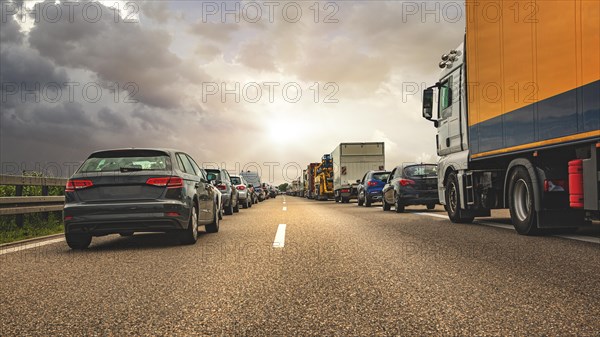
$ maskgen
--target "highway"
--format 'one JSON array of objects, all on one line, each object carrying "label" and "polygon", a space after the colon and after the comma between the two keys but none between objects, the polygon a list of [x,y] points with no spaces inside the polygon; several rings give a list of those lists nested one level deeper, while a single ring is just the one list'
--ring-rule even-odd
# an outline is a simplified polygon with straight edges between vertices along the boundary
[{"label": "highway", "polygon": [[568,236],[526,237],[506,229],[507,218],[499,217],[484,220],[485,224],[450,224],[441,208],[429,212],[423,207],[408,207],[408,213],[383,212],[380,206],[365,208],[350,204],[339,204],[280,196],[223,219],[219,233],[201,235],[196,245],[182,246],[172,237],[156,234],[142,234],[131,237],[108,236],[95,239],[87,251],[71,251],[61,238],[40,244],[0,249],[0,336],[42,335],[118,335],[285,336],[294,335],[311,336],[518,335],[600,336],[600,243],[597,227],[573,239]]}]

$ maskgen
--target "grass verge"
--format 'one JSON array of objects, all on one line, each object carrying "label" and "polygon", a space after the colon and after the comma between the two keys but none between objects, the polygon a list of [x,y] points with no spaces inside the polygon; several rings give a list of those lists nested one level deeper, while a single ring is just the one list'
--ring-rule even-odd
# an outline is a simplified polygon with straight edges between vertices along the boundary
[{"label": "grass verge", "polygon": [[43,218],[40,214],[24,215],[24,226],[20,228],[17,226],[14,220],[14,216],[4,216],[0,217],[0,244],[8,243],[16,241],[39,237],[53,234],[62,233],[64,229],[60,213],[59,211],[58,214],[54,213],[50,213],[47,220]]}]

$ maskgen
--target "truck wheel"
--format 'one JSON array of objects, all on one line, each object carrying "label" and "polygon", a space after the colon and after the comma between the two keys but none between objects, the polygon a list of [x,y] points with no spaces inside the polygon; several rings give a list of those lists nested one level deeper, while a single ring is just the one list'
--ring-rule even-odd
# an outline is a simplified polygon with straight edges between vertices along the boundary
[{"label": "truck wheel", "polygon": [[399,197],[396,197],[396,202],[395,209],[396,213],[401,213],[405,212],[405,206],[402,202]]},{"label": "truck wheel", "polygon": [[66,233],[65,235],[65,239],[69,247],[74,250],[83,250],[89,247],[90,243],[91,245],[92,236],[88,234],[80,234]]},{"label": "truck wheel", "polygon": [[539,233],[536,223],[537,223],[537,216],[534,207],[534,197],[533,186],[528,171],[522,167],[517,167],[514,171],[510,178],[509,193],[509,204],[512,223],[518,233],[524,235],[534,235]]},{"label": "truck wheel", "polygon": [[382,199],[383,207],[383,211],[389,211],[391,209],[391,205],[386,202],[385,198]]},{"label": "truck wheel", "polygon": [[181,234],[180,243],[188,245],[194,244],[197,242],[198,234],[198,221],[197,208],[195,204],[192,208],[192,213],[189,221],[188,228],[182,231]]},{"label": "truck wheel", "polygon": [[211,224],[205,225],[205,229],[207,233],[217,233],[219,230],[219,217],[217,214],[217,210],[216,206],[213,206],[213,212],[214,214],[213,221]]},{"label": "truck wheel", "polygon": [[454,223],[471,223],[474,219],[474,217],[462,217],[459,205],[460,195],[458,181],[456,173],[452,172],[449,176],[446,185],[446,203],[445,207],[448,213],[450,220]]}]

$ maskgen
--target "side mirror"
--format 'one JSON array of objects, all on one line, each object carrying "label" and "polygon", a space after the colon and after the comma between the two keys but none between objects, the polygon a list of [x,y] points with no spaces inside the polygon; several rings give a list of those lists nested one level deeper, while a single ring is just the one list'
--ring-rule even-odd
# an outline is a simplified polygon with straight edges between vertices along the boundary
[{"label": "side mirror", "polygon": [[358,179],[355,181],[360,184],[362,182],[360,181],[362,180]]},{"label": "side mirror", "polygon": [[432,88],[429,88],[423,91],[423,98],[422,115],[424,119],[431,120],[433,117],[433,95],[434,93]]},{"label": "side mirror", "polygon": [[248,187],[252,188],[253,186],[253,184],[248,184]]}]

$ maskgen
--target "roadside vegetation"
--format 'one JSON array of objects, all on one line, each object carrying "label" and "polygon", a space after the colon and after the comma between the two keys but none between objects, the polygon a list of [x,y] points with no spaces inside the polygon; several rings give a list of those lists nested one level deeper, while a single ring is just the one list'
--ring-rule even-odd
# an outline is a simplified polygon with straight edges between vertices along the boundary
[{"label": "roadside vegetation", "polygon": [[[47,213],[41,213],[23,214],[23,227],[18,227],[16,219],[18,217],[14,215],[0,216],[0,244],[48,235],[60,233],[63,231],[62,212],[51,212]],[[41,186],[23,186],[22,196],[42,196],[42,190]],[[11,197],[16,196],[16,190],[15,186],[0,186],[0,197]],[[57,196],[64,195],[64,188],[59,186],[50,186],[48,189],[48,195],[53,196]],[[34,172],[24,174],[28,176],[42,176],[40,173]]]}]

